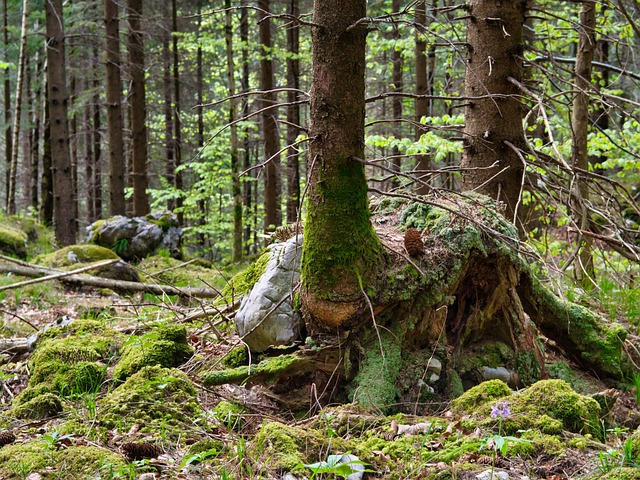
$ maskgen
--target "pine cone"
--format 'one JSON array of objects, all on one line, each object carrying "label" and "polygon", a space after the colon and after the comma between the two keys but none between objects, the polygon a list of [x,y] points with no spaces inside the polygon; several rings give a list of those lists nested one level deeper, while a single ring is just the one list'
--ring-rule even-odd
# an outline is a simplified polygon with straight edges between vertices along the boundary
[{"label": "pine cone", "polygon": [[421,238],[421,234],[417,229],[413,228],[409,228],[406,232],[404,238],[404,245],[407,252],[411,257],[416,257],[420,256],[424,254],[424,244]]},{"label": "pine cone", "polygon": [[121,452],[129,461],[155,458],[159,456],[163,451],[156,445],[149,443],[123,443],[120,448]]},{"label": "pine cone", "polygon": [[15,434],[11,431],[4,431],[0,433],[0,447],[13,443],[16,439]]}]

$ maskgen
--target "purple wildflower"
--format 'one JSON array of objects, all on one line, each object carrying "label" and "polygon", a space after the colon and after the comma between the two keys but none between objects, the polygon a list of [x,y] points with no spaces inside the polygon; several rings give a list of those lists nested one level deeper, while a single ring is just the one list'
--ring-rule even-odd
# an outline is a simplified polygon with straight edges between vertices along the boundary
[{"label": "purple wildflower", "polygon": [[499,418],[504,419],[509,416],[511,412],[508,406],[510,404],[505,401],[504,402],[500,402],[492,406],[491,415],[494,418]]}]

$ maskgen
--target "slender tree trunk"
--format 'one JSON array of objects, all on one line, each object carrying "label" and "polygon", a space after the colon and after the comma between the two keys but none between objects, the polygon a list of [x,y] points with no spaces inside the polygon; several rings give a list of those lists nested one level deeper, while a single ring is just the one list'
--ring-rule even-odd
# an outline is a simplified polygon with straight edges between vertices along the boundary
[{"label": "slender tree trunk", "polygon": [[104,14],[106,30],[106,86],[107,124],[109,147],[109,215],[125,215],[126,211],[124,194],[126,165],[124,153],[122,100],[122,91],[120,53],[120,37],[117,0],[104,0]]},{"label": "slender tree trunk", "polygon": [[[174,122],[174,155],[176,170],[181,164],[181,154],[182,150],[181,131],[181,107],[180,86],[179,63],[178,38],[177,5],[176,0],[172,0],[172,25],[173,37],[172,42],[173,64],[173,80],[174,106],[173,118]],[[175,205],[178,211],[177,215],[179,223],[183,225],[184,215],[182,211],[183,201],[181,194],[176,200]],[[183,188],[183,176],[181,171],[175,171],[175,186],[180,194]]]},{"label": "slender tree trunk", "polygon": [[69,147],[68,117],[67,110],[68,101],[66,83],[66,67],[62,0],[45,0],[47,71],[48,97],[50,120],[50,140],[52,164],[53,210],[55,237],[60,247],[75,243],[76,223],[73,217],[73,187],[71,181],[72,174]]},{"label": "slender tree trunk", "polygon": [[[392,53],[392,61],[393,67],[392,74],[393,92],[403,92],[403,64],[402,53],[398,45],[394,45]],[[392,105],[393,117],[396,122],[394,124],[394,136],[398,139],[402,138],[402,132],[400,119],[402,119],[403,111],[403,101],[401,96],[396,96],[392,98]],[[400,149],[396,144],[392,148],[392,154],[393,158],[392,162],[394,171],[401,171]],[[392,12],[399,12],[401,8],[400,4],[400,0],[392,0]],[[396,27],[393,31],[393,38],[397,43],[400,39],[400,30]],[[398,177],[394,176],[391,181],[391,187],[396,189],[399,185]]]},{"label": "slender tree trunk", "polygon": [[41,187],[40,189],[41,195],[41,202],[40,219],[44,224],[49,226],[53,225],[53,171],[51,147],[51,123],[49,103],[48,84],[48,69],[45,65],[46,74],[45,79],[46,86],[44,96],[43,146]]},{"label": "slender tree trunk", "polygon": [[132,139],[132,167],[133,189],[133,216],[143,216],[149,213],[149,203],[147,193],[148,182],[147,173],[147,136],[146,117],[144,45],[141,28],[141,23],[143,0],[128,0],[128,7],[129,33],[128,37],[129,61],[131,80],[131,98],[130,103]]},{"label": "slender tree trunk", "polygon": [[[69,150],[71,166],[71,181],[72,203],[72,215],[74,219],[79,219],[78,213],[79,211],[78,203],[79,199],[78,192],[78,173],[79,169],[78,154],[78,123],[76,111],[74,107],[77,100],[76,77],[71,74],[70,83],[69,108],[66,110],[72,112],[70,116],[69,127]],[[72,54],[70,58],[73,58],[73,49],[71,49]]]},{"label": "slender tree trunk", "polygon": [[[170,49],[171,33],[171,29],[167,26],[163,35],[162,42],[163,76],[164,111],[165,131],[165,177],[169,186],[175,189],[176,185],[176,179],[175,144],[173,114],[173,100],[172,89],[171,66],[171,53]],[[169,5],[165,1],[163,11],[168,24],[169,22]],[[167,207],[170,211],[174,209],[175,205],[175,200],[171,198],[167,202]]]},{"label": "slender tree trunk", "polygon": [[[593,57],[596,45],[595,31],[596,21],[596,3],[591,1],[582,1],[580,11],[580,23],[578,49],[576,57],[574,86],[576,93],[574,97],[571,123],[573,136],[572,151],[572,166],[583,171],[588,171],[589,98],[592,87],[591,82]],[[579,262],[575,269],[576,279],[584,288],[590,289],[595,286],[593,259],[591,251],[591,237],[579,235],[582,247],[578,258]],[[589,231],[589,192],[587,184],[579,174],[575,183],[573,194],[576,199],[574,207],[576,224],[581,231]]]},{"label": "slender tree trunk", "polygon": [[[241,54],[242,56],[242,68],[241,85],[243,93],[249,91],[249,53],[248,48],[249,30],[248,15],[247,11],[248,4],[248,0],[241,0],[240,23],[240,38],[242,46]],[[254,204],[254,199],[252,193],[254,190],[254,181],[247,181],[243,183],[243,201],[248,218],[253,218],[255,224],[255,215],[251,215]],[[243,130],[243,167],[246,171],[251,165],[250,156],[251,146],[249,129],[246,126]],[[247,254],[251,253],[252,249],[251,239],[252,227],[251,222],[246,221],[243,239]],[[244,118],[249,114],[249,105],[247,97],[243,96],[241,102],[241,117]],[[251,178],[255,177],[253,170],[249,174]]]},{"label": "slender tree trunk", "polygon": [[361,318],[366,305],[364,292],[375,275],[381,249],[379,240],[370,222],[364,165],[361,161],[364,157],[365,79],[365,49],[367,26],[355,23],[366,16],[366,0],[315,0],[312,36],[313,52],[312,82],[310,95],[310,138],[308,176],[308,201],[303,250],[301,299],[308,328],[311,332],[341,326],[349,328],[349,321]]},{"label": "slender tree trunk", "polygon": [[[415,36],[415,72],[416,94],[422,96],[427,95],[428,87],[427,75],[426,46],[426,41],[424,36],[421,32],[421,27],[424,28],[426,21],[426,0],[419,0],[415,6],[415,21],[417,26]],[[426,97],[417,97],[414,103],[415,107],[416,122],[419,124],[422,117],[428,116],[429,103]],[[417,160],[416,169],[420,172],[426,171],[432,169],[431,160],[429,155],[418,155]],[[428,186],[417,183],[416,193],[421,194],[427,194],[429,190]],[[415,133],[417,141],[422,134],[422,130],[418,127]],[[426,181],[427,177],[423,173],[418,173],[418,177]]]},{"label": "slender tree trunk", "polygon": [[[197,31],[197,36],[198,40],[196,56],[196,72],[197,104],[196,108],[197,118],[197,148],[200,153],[204,146],[204,97],[203,92],[204,88],[203,73],[203,54],[201,34],[201,20],[202,0],[198,0],[197,5],[198,10]],[[204,197],[198,200],[198,204],[199,216],[197,221],[202,230],[198,237],[200,245],[204,247],[206,238],[204,231],[204,227],[208,221],[207,208],[207,201]]]},{"label": "slender tree trunk", "polygon": [[10,167],[9,187],[8,191],[7,210],[9,214],[16,214],[16,194],[17,180],[19,141],[22,106],[23,87],[24,79],[26,57],[27,35],[27,23],[29,11],[29,4],[28,0],[24,0],[23,5],[21,34],[20,51],[19,55],[14,112],[12,145]]},{"label": "slender tree trunk", "polygon": [[281,224],[282,220],[280,201],[280,156],[278,152],[280,148],[277,124],[277,108],[268,108],[277,102],[275,93],[270,92],[274,87],[271,35],[271,22],[268,16],[270,11],[270,0],[258,0],[259,36],[261,49],[260,88],[265,92],[262,97],[261,109],[266,109],[262,115],[262,125],[266,166],[264,170],[265,178],[265,231],[272,230]]},{"label": "slender tree trunk", "polygon": [[[300,107],[294,103],[299,99],[296,91],[289,90],[287,94],[287,123],[287,142],[289,146],[287,153],[287,195],[286,208],[287,222],[292,223],[299,220],[300,194],[299,149],[293,145],[299,133],[300,117]],[[289,54],[287,58],[287,88],[298,90],[300,86],[299,36],[299,26],[294,20],[287,30],[287,45]],[[298,18],[300,14],[299,7],[299,0],[289,0],[289,14],[294,18]]]},{"label": "slender tree trunk", "polygon": [[31,179],[30,188],[31,196],[30,203],[33,208],[37,209],[39,205],[39,192],[38,188],[40,172],[39,166],[40,162],[40,151],[39,147],[40,143],[41,125],[41,113],[42,97],[41,80],[42,62],[38,52],[36,52],[34,62],[34,68],[35,86],[33,90],[33,94],[31,119],[33,127],[30,131],[31,141],[30,140],[31,148],[30,158],[31,166]]},{"label": "slender tree trunk", "polygon": [[505,203],[505,217],[515,220],[524,170],[523,164],[518,151],[524,147],[523,114],[519,97],[521,92],[508,78],[512,78],[520,82],[522,78],[523,28],[527,0],[471,0],[468,4],[468,25],[467,38],[468,50],[465,83],[465,96],[475,98],[468,102],[465,113],[464,147],[462,165],[466,169],[463,176],[463,190],[483,193]]},{"label": "slender tree trunk", "polygon": [[[10,71],[8,67],[4,69],[4,119],[6,127],[5,134],[6,173],[5,180],[5,206],[9,211],[9,196],[10,184],[12,147],[11,109]],[[11,60],[8,57],[9,46],[8,31],[8,7],[7,0],[3,0],[3,40],[5,52],[5,60],[8,66]]]},{"label": "slender tree trunk", "polygon": [[233,57],[233,26],[231,6],[231,0],[225,0],[225,30],[226,50],[227,72],[227,83],[229,99],[229,110],[228,121],[230,125],[230,153],[231,173],[233,204],[233,232],[232,261],[235,263],[241,261],[243,256],[243,221],[242,188],[239,176],[240,171],[239,164],[238,144],[236,118],[236,101],[233,97],[235,94],[235,69]]},{"label": "slender tree trunk", "polygon": [[[92,224],[95,220],[96,216],[94,196],[95,191],[93,183],[94,175],[92,159],[93,159],[92,121],[92,111],[90,103],[86,102],[83,107],[82,125],[83,133],[84,156],[85,162],[85,188],[87,212],[87,223]],[[87,81],[81,80],[80,88],[84,90],[88,89]]]},{"label": "slender tree trunk", "polygon": [[[93,187],[94,209],[95,216],[92,221],[99,220],[102,216],[103,193],[102,188],[102,143],[101,128],[102,124],[101,117],[100,80],[97,75],[94,75],[93,86],[94,91],[92,104],[93,120],[92,138],[93,142],[93,156],[90,160],[93,165],[93,177],[91,181]],[[99,61],[98,49],[94,47],[94,59],[97,65]]]}]

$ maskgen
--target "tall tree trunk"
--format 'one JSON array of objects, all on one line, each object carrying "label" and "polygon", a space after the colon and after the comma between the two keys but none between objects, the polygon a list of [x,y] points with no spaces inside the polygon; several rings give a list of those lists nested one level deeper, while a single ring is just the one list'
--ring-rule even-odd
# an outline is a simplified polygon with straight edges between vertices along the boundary
[{"label": "tall tree trunk", "polygon": [[364,294],[370,281],[375,277],[381,246],[370,221],[365,173],[363,164],[364,154],[365,76],[365,49],[367,26],[355,23],[366,16],[366,0],[315,0],[312,36],[313,58],[312,82],[310,95],[310,138],[308,176],[308,202],[303,250],[301,301],[310,332],[340,326],[349,327],[349,321],[361,317],[366,304]]},{"label": "tall tree trunk", "polygon": [[[287,123],[287,142],[289,146],[287,153],[287,191],[286,210],[287,222],[292,223],[299,220],[300,194],[299,149],[294,144],[299,133],[300,117],[300,106],[294,103],[299,99],[297,91],[300,87],[299,35],[299,25],[294,20],[287,30],[287,47],[289,55],[287,57],[287,87],[290,89],[287,94]],[[297,19],[300,15],[299,6],[299,0],[288,0],[289,7],[288,12],[292,17]]]},{"label": "tall tree trunk", "polygon": [[262,123],[265,159],[266,165],[264,170],[265,176],[265,230],[269,231],[280,225],[282,221],[280,201],[280,171],[279,138],[277,124],[277,108],[268,108],[277,102],[275,93],[271,92],[274,86],[271,35],[271,22],[269,17],[270,7],[270,0],[258,0],[259,36],[261,49],[260,72],[260,88],[264,93],[262,97],[261,108],[265,109],[262,115]]},{"label": "tall tree trunk", "polygon": [[[249,57],[248,44],[249,34],[248,9],[248,0],[241,0],[240,25],[240,38],[242,46],[241,52],[242,60],[242,66],[241,87],[243,92],[249,92]],[[243,202],[246,212],[250,213],[254,204],[254,197],[252,193],[254,190],[254,181],[247,181],[243,183]],[[249,127],[245,127],[243,133],[243,167],[246,171],[251,165],[250,157],[251,145]],[[247,254],[252,253],[252,245],[251,241],[252,227],[251,222],[246,221],[243,239]],[[241,117],[246,118],[249,112],[249,105],[247,96],[243,96],[241,103]],[[251,178],[255,177],[252,169],[249,173]],[[255,224],[255,216],[247,215],[248,218],[253,218]],[[255,227],[253,230],[255,236]]]},{"label": "tall tree trunk", "polygon": [[[398,93],[403,91],[403,64],[402,53],[397,44],[394,43],[400,41],[400,32],[396,25],[393,31],[394,47],[392,53],[392,63],[393,67],[392,72],[393,91]],[[392,99],[392,109],[394,122],[394,136],[398,139],[402,138],[402,132],[400,119],[402,119],[403,109],[403,100],[401,96],[394,96]],[[395,144],[392,148],[392,162],[394,171],[399,172],[401,169],[400,148]],[[400,0],[392,0],[392,12],[400,12]],[[399,185],[398,176],[391,178],[391,187],[396,189]]]},{"label": "tall tree trunk", "polygon": [[[181,154],[182,150],[181,133],[181,108],[179,62],[178,39],[177,4],[176,0],[172,0],[172,27],[173,37],[172,42],[173,64],[173,82],[174,104],[173,121],[174,119],[174,155],[176,170],[181,164]],[[178,211],[177,215],[179,223],[182,224],[184,220],[184,215],[182,211],[183,201],[181,194],[176,200],[175,205]],[[175,171],[175,186],[180,194],[183,188],[183,176],[181,171]]]},{"label": "tall tree trunk", "polygon": [[[11,111],[10,71],[9,67],[4,69],[4,109],[5,133],[6,174],[5,179],[5,206],[8,211],[9,198],[11,166],[12,146]],[[7,0],[3,0],[3,39],[5,55],[5,61],[8,66],[10,63],[8,56],[9,47],[8,30],[8,4]]]},{"label": "tall tree trunk", "polygon": [[23,87],[24,79],[26,57],[27,37],[27,25],[29,5],[28,0],[24,0],[23,5],[21,34],[20,51],[19,55],[14,112],[12,145],[10,167],[10,173],[7,206],[7,210],[9,214],[16,214],[16,195],[18,162],[19,140],[22,106]]},{"label": "tall tree trunk", "polygon": [[33,90],[33,94],[31,119],[33,127],[30,131],[31,141],[30,140],[31,148],[30,158],[31,166],[31,181],[30,188],[31,196],[30,203],[33,208],[37,210],[39,203],[39,193],[38,184],[40,172],[39,166],[40,164],[40,151],[39,147],[40,143],[41,125],[42,87],[41,75],[42,69],[42,61],[38,52],[36,52],[34,62],[34,68],[35,86]]},{"label": "tall tree trunk", "polygon": [[[86,211],[86,217],[87,223],[91,224],[95,221],[96,217],[94,193],[95,193],[93,182],[94,178],[93,164],[92,160],[93,156],[92,121],[93,116],[91,106],[89,102],[85,102],[83,106],[82,124],[84,153],[85,167],[85,179]],[[88,90],[88,85],[86,81],[82,79],[80,87],[83,90]]]},{"label": "tall tree trunk", "polygon": [[233,204],[233,232],[232,261],[235,263],[241,261],[243,256],[243,221],[242,188],[239,176],[240,171],[239,164],[237,129],[236,118],[235,79],[234,73],[235,69],[233,57],[233,26],[231,4],[230,0],[225,0],[225,30],[226,50],[227,72],[227,83],[229,99],[229,110],[228,121],[230,125],[230,153],[231,173]]},{"label": "tall tree trunk", "polygon": [[[74,107],[77,100],[76,79],[75,75],[71,75],[69,93],[69,103],[67,112],[72,111],[69,121],[69,150],[71,169],[71,181],[72,203],[72,215],[74,219],[79,219],[78,213],[79,209],[78,204],[79,199],[78,190],[78,173],[79,167],[78,156],[78,127],[77,114]],[[71,49],[71,58],[74,58],[73,49]]]},{"label": "tall tree trunk", "polygon": [[523,113],[519,97],[521,92],[509,79],[510,77],[520,82],[522,78],[523,30],[526,0],[514,0],[507,2],[500,0],[470,0],[468,12],[469,17],[467,35],[468,54],[465,81],[465,96],[471,97],[465,111],[464,147],[462,165],[465,169],[463,177],[463,190],[483,193],[505,203],[505,216],[515,221],[524,171],[524,167],[519,155],[519,150],[524,148]]},{"label": "tall tree trunk", "polygon": [[[428,89],[426,46],[426,41],[424,36],[421,32],[421,27],[425,29],[426,19],[426,0],[418,0],[415,6],[415,21],[417,26],[415,36],[415,71],[416,95],[422,96],[414,99],[416,122],[419,124],[422,117],[428,116],[429,112],[429,102],[425,95],[427,95]],[[432,167],[429,155],[418,155],[417,160],[416,169],[420,172],[429,171]],[[421,194],[427,194],[429,190],[428,186],[418,183],[416,189],[416,193]],[[422,130],[418,126],[415,133],[417,141],[422,134]],[[418,177],[426,181],[428,177],[423,173],[418,173]]]},{"label": "tall tree trunk", "polygon": [[[204,91],[203,70],[203,54],[201,34],[201,22],[202,0],[198,0],[197,5],[197,38],[196,67],[196,78],[197,100],[196,112],[197,116],[197,131],[196,135],[198,152],[202,152],[204,145],[204,109],[203,104],[204,100],[203,89]],[[198,200],[199,216],[197,220],[198,224],[202,229],[198,236],[199,244],[204,247],[206,238],[204,231],[204,227],[207,222],[207,200],[203,197]]]},{"label": "tall tree trunk", "polygon": [[132,139],[132,168],[133,190],[133,216],[143,216],[149,213],[149,203],[147,193],[148,182],[147,173],[147,163],[148,155],[146,117],[144,45],[141,28],[141,23],[143,0],[128,0],[128,8],[129,32],[128,36],[129,64],[131,79],[131,98],[130,103]]},{"label": "tall tree trunk", "polygon": [[[574,97],[571,126],[573,135],[572,150],[572,166],[583,171],[588,171],[588,138],[589,116],[589,99],[592,88],[591,82],[593,57],[596,45],[595,31],[596,19],[596,3],[591,1],[582,1],[580,11],[580,23],[578,47],[576,58],[574,83],[576,93]],[[585,288],[590,289],[595,287],[593,259],[591,251],[591,237],[579,234],[581,250],[578,258],[579,262],[575,269],[576,280]],[[573,195],[576,199],[574,207],[575,222],[581,231],[589,231],[589,193],[588,186],[579,172],[574,187]]]},{"label": "tall tree trunk", "polygon": [[73,188],[71,182],[71,165],[69,147],[69,139],[67,105],[68,101],[66,83],[66,67],[62,0],[45,0],[47,71],[48,97],[50,120],[50,138],[52,165],[53,209],[54,227],[56,240],[61,247],[75,243],[76,223],[73,217]]},{"label": "tall tree trunk", "polygon": [[124,193],[126,164],[124,154],[122,99],[122,87],[120,70],[121,66],[120,57],[120,36],[117,0],[104,0],[104,15],[106,31],[106,40],[105,44],[106,56],[106,86],[107,124],[109,147],[109,215],[125,215],[126,211]]},{"label": "tall tree trunk", "polygon": [[[169,186],[175,189],[176,185],[176,179],[175,144],[173,114],[173,103],[171,69],[171,52],[170,48],[171,34],[171,29],[167,25],[162,37],[163,80],[163,93],[164,99],[163,103],[165,127],[165,177]],[[169,4],[165,1],[163,11],[168,25],[170,24],[169,15],[170,15]],[[175,199],[169,198],[167,205],[168,210],[173,210],[175,206]]]},{"label": "tall tree trunk", "polygon": [[[102,202],[103,195],[102,188],[102,143],[101,128],[102,124],[101,119],[100,80],[97,75],[94,75],[93,86],[94,91],[92,104],[93,120],[92,138],[93,142],[93,156],[90,160],[93,165],[93,178],[91,182],[93,186],[94,210],[95,216],[92,221],[99,220],[102,216]],[[94,47],[94,60],[97,64],[99,61],[98,49]]]},{"label": "tall tree trunk", "polygon": [[40,218],[43,223],[48,226],[53,225],[53,171],[51,145],[51,121],[49,104],[48,81],[48,68],[46,68],[45,82],[46,86],[44,96],[43,144],[42,169],[41,186],[40,190],[41,194],[41,203]]}]

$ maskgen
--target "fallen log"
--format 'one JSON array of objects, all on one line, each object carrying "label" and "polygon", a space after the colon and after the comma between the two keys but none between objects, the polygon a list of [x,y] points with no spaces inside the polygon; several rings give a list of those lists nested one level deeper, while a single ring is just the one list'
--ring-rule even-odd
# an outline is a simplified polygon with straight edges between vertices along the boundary
[{"label": "fallen log", "polygon": [[[215,298],[219,296],[219,292],[215,290],[206,288],[177,287],[166,285],[151,284],[111,279],[87,275],[75,274],[71,274],[59,279],[67,283],[78,284],[100,288],[107,288],[115,290],[126,290],[134,292],[145,292],[157,295],[171,295],[184,297]],[[11,273],[32,278],[38,278],[47,275],[51,275],[51,278],[44,278],[39,280],[47,281],[55,279],[53,273],[57,274],[68,273],[63,271],[37,266],[27,266],[23,263],[19,264],[5,263],[0,263],[0,273]],[[20,285],[13,284],[2,288],[9,288]]]}]

